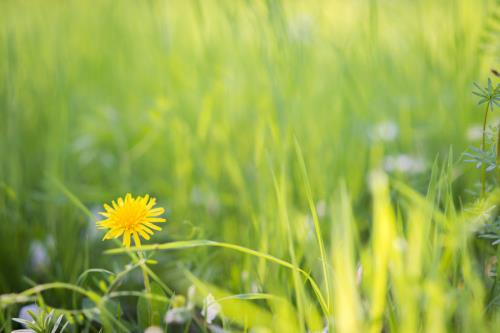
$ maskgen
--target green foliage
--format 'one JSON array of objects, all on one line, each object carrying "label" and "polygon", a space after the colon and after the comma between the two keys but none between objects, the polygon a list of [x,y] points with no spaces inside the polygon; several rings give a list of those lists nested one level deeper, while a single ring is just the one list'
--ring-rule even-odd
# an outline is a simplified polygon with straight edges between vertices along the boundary
[{"label": "green foliage", "polygon": [[13,320],[25,326],[26,329],[12,331],[20,333],[23,332],[46,333],[53,333],[64,332],[65,328],[68,326],[69,322],[63,323],[64,314],[62,314],[55,318],[54,317],[55,312],[53,309],[49,314],[43,309],[37,314],[31,311],[28,311],[29,315],[31,316],[32,320],[28,320],[19,318],[13,318]]},{"label": "green foliage", "polygon": [[151,294],[156,295],[150,302],[149,298],[144,295],[139,297],[137,305],[137,314],[138,324],[141,329],[145,329],[150,326],[161,326],[164,320],[165,315],[169,304],[162,299],[167,299],[164,290],[157,283],[153,283],[151,287]]},{"label": "green foliage", "polygon": [[475,83],[474,85],[478,89],[472,93],[476,95],[480,98],[478,102],[479,105],[483,104],[487,104],[487,109],[493,112],[495,106],[500,107],[500,83],[493,87],[492,81],[489,77],[487,85],[484,89]]},{"label": "green foliage", "polygon": [[[13,320],[22,305],[38,301],[44,309],[54,309],[70,332],[140,332],[152,325],[169,332],[318,332],[328,327],[329,332],[495,332],[500,324],[498,273],[498,135],[496,115],[499,89],[494,78],[470,94],[472,81],[486,82],[486,74],[498,67],[498,1],[369,1],[225,1],[128,1],[11,1],[0,1],[0,331],[20,328]],[[145,255],[104,242],[95,225],[102,204],[126,193],[154,195],[167,210],[165,228],[144,246]],[[210,324],[203,314],[203,305],[220,304],[220,310]],[[451,153],[472,146],[465,156],[473,165],[458,163]],[[467,133],[478,126],[487,133],[483,140]],[[484,179],[482,193],[469,194],[479,179]],[[474,112],[478,100],[486,114]]]}]

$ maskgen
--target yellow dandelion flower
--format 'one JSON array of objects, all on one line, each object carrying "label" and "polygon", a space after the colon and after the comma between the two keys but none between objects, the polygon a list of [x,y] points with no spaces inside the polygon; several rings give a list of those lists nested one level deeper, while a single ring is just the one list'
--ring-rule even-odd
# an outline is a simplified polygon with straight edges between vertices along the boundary
[{"label": "yellow dandelion flower", "polygon": [[124,199],[120,197],[116,203],[113,199],[112,206],[104,204],[105,212],[98,213],[107,219],[97,222],[98,229],[110,229],[104,236],[103,240],[117,238],[123,235],[123,245],[130,248],[131,238],[134,237],[135,246],[140,246],[141,244],[139,235],[148,241],[154,230],[161,230],[161,228],[153,223],[166,222],[165,218],[157,217],[164,213],[164,207],[153,208],[156,203],[156,199],[146,195],[143,197],[139,196],[134,199],[129,192]]}]

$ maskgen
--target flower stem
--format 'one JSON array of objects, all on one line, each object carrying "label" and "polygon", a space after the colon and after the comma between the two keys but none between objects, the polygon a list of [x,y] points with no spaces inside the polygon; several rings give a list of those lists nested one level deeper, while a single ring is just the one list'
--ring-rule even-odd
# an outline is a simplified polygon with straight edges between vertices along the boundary
[{"label": "flower stem", "polygon": [[500,164],[500,123],[497,127],[497,135],[496,154],[496,166],[498,170],[497,171],[497,186],[500,185],[500,168],[498,168]]},{"label": "flower stem", "polygon": [[[140,259],[142,262],[140,265],[143,274],[143,278],[145,290],[147,294],[151,294],[151,287],[148,273],[146,267],[145,256],[143,251],[138,251],[138,255]],[[147,299],[149,321],[148,325],[152,325],[152,309],[151,300],[148,296]]]},{"label": "flower stem", "polygon": [[[486,148],[486,146],[485,148],[486,138],[486,130],[488,111],[488,104],[486,104],[486,106],[484,118],[483,122],[482,139],[481,149],[484,153]],[[486,184],[486,166],[483,162],[482,164],[481,177],[481,194],[483,195],[485,194]],[[497,160],[498,158],[498,149],[497,151]]]}]

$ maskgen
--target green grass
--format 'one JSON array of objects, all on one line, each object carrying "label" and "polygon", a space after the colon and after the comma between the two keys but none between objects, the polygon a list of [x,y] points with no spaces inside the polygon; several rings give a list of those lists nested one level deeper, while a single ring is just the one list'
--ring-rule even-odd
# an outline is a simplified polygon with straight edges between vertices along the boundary
[{"label": "green grass", "polygon": [[[37,300],[65,314],[73,331],[140,331],[157,320],[151,306],[162,319],[166,308],[194,284],[196,309],[201,310],[204,297],[211,292],[223,307],[217,325],[234,332],[318,332],[328,325],[331,332],[492,332],[500,329],[499,292],[495,278],[484,273],[498,249],[474,235],[484,222],[495,218],[500,193],[494,189],[481,200],[465,190],[476,190],[480,171],[460,161],[461,153],[474,143],[466,137],[470,127],[481,123],[483,114],[471,92],[473,82],[485,83],[491,68],[499,68],[499,27],[500,3],[496,1],[214,1],[2,1],[0,5],[0,266],[0,330],[8,330],[21,305]],[[118,254],[117,243],[101,241],[102,233],[95,230],[95,213],[107,202],[128,192],[154,195],[167,212],[168,223],[144,248],[153,261],[145,261],[132,252]],[[412,155],[424,161],[424,172],[382,172],[387,156]],[[395,140],[375,140],[371,132],[382,122],[391,122],[399,128]],[[40,268],[33,264],[30,249],[35,241],[46,247],[49,259]],[[153,292],[143,293],[141,269],[151,278]],[[198,314],[190,326],[194,332],[208,329]],[[498,122],[496,111],[490,117],[490,124]]]}]

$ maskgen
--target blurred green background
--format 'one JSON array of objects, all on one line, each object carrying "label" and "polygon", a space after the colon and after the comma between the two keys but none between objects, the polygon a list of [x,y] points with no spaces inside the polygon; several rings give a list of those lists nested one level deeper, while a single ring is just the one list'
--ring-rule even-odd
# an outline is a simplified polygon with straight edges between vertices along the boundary
[{"label": "blurred green background", "polygon": [[[303,152],[312,192],[324,232],[328,235],[332,202],[342,181],[350,195],[360,234],[368,232],[370,209],[367,173],[378,166],[422,191],[426,189],[434,160],[446,161],[452,146],[455,161],[470,144],[478,143],[477,128],[483,117],[471,93],[473,81],[485,82],[490,70],[499,64],[498,18],[500,11],[499,1],[456,0],[448,1],[211,1],[1,1],[0,13],[0,293],[19,291],[30,285],[24,277],[37,281],[73,281],[88,267],[112,267],[117,261],[101,252],[114,245],[101,241],[101,233],[64,191],[69,190],[93,212],[100,211],[102,204],[126,193],[154,195],[167,210],[168,223],[163,232],[154,236],[155,241],[199,238],[226,241],[261,250],[282,258],[288,256],[286,227],[280,222],[273,175],[286,182],[287,209],[297,246],[298,261],[318,265],[316,254],[307,250],[316,244],[311,230],[306,193],[295,148],[295,140]],[[206,279],[239,293],[252,288],[251,281],[240,276],[257,269],[255,260],[219,251],[172,252],[162,258],[161,275],[176,286],[180,264]],[[454,170],[456,202],[469,200],[463,189],[473,187],[478,172],[458,165]],[[278,272],[270,277],[279,287],[280,276]]]}]

